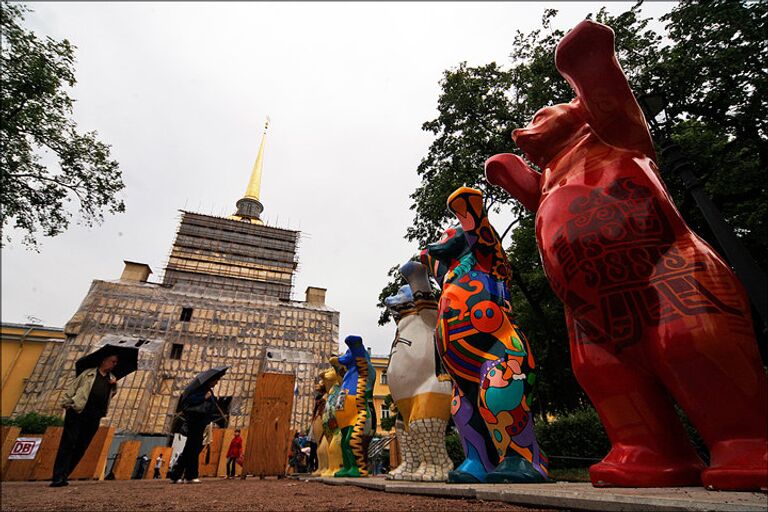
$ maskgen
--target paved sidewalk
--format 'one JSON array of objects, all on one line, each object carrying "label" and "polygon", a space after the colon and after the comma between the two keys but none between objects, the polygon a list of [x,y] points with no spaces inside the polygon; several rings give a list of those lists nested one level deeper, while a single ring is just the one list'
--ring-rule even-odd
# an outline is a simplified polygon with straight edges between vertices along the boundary
[{"label": "paved sidewalk", "polygon": [[545,484],[457,484],[391,481],[378,477],[366,478],[303,478],[322,482],[331,485],[352,485],[387,492],[429,495],[433,496],[471,498],[488,501],[500,501],[525,506],[551,507],[575,510],[622,512],[690,511],[695,512],[713,511],[722,512],[768,512],[768,494],[751,492],[716,492],[696,487],[674,488],[595,488],[587,483],[570,483],[564,482]]}]

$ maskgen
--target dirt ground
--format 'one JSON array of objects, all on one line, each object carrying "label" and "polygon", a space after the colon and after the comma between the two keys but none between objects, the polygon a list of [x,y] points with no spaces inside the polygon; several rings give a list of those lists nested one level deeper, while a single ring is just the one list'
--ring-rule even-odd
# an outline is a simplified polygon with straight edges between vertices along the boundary
[{"label": "dirt ground", "polygon": [[340,486],[286,479],[280,480],[250,478],[246,480],[205,479],[199,484],[173,485],[167,480],[93,481],[75,481],[63,488],[48,488],[48,482],[3,482],[1,486],[2,511],[103,511],[107,512],[128,511],[224,511],[228,512],[251,511],[367,511],[421,511],[438,512],[473,511],[540,511],[545,510],[519,507],[499,502],[442,498],[381,492],[352,486]]}]

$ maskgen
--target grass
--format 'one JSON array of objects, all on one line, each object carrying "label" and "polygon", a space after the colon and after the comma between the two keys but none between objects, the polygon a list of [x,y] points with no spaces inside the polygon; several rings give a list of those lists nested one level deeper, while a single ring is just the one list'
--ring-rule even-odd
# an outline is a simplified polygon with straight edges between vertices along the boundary
[{"label": "grass", "polygon": [[558,468],[549,470],[549,476],[552,480],[570,482],[590,482],[588,468]]}]

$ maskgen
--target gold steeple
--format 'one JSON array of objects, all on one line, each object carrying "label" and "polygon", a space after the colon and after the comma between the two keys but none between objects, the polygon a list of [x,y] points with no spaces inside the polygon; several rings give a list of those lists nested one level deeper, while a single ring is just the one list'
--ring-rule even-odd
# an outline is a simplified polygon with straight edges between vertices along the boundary
[{"label": "gold steeple", "polygon": [[244,197],[237,202],[237,212],[229,217],[231,219],[245,221],[257,224],[263,224],[259,217],[263,210],[263,206],[259,199],[260,193],[261,180],[263,168],[264,151],[266,139],[266,135],[269,124],[269,118],[267,115],[261,142],[248,185]]},{"label": "gold steeple", "polygon": [[263,167],[264,149],[265,147],[266,135],[269,124],[269,118],[267,116],[262,137],[256,160],[254,164],[251,176],[245,195],[245,197],[258,200],[260,192],[261,178]]}]

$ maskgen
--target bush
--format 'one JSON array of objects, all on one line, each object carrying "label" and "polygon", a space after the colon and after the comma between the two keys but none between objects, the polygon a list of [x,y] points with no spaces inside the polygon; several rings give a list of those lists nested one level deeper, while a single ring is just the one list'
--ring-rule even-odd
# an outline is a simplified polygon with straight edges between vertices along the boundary
[{"label": "bush", "polygon": [[455,431],[445,436],[445,440],[447,452],[454,464],[454,468],[461,464],[465,457],[458,433]]},{"label": "bush", "polygon": [[21,434],[43,434],[48,426],[64,426],[64,421],[61,417],[54,415],[50,415],[40,414],[36,412],[30,412],[11,418],[3,418],[2,425],[17,426],[21,428]]},{"label": "bush", "polygon": [[538,422],[535,426],[536,435],[540,446],[550,459],[550,467],[571,468],[588,466],[602,459],[609,452],[611,445],[606,433],[595,410],[591,408],[585,408],[560,416],[551,423]]},{"label": "bush", "polygon": [[[595,410],[591,408],[584,408],[568,414],[560,416],[554,421],[548,424],[542,422],[536,423],[535,428],[537,438],[540,446],[550,459],[550,468],[576,468],[589,466],[603,458],[610,449],[610,443]],[[464,460],[464,453],[458,433],[454,430],[445,437],[447,452],[456,467]]]},{"label": "bush", "polygon": [[[601,460],[612,447],[596,411],[590,407],[583,408],[557,417],[553,422],[547,423],[540,421],[535,424],[536,437],[541,448],[549,458],[550,469],[563,469],[584,468]],[[705,462],[709,462],[709,455],[705,444],[682,410],[677,407],[678,415],[689,436],[694,447]],[[457,431],[446,435],[446,448],[456,467],[465,459]],[[570,473],[562,472],[558,475],[558,479],[571,480]],[[572,480],[580,481],[578,477]]]}]

